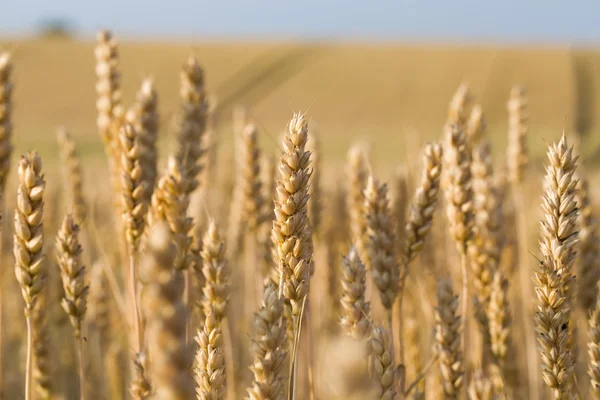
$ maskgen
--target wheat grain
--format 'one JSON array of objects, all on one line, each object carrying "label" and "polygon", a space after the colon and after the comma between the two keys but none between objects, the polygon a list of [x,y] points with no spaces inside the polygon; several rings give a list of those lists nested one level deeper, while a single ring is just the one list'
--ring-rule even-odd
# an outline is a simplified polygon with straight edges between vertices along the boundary
[{"label": "wheat grain", "polygon": [[0,191],[3,197],[10,170],[10,163],[13,147],[11,143],[12,131],[12,96],[13,88],[12,75],[13,73],[12,58],[9,52],[2,52],[0,55]]},{"label": "wheat grain", "polygon": [[595,307],[590,314],[589,321],[589,332],[588,353],[589,357],[588,372],[591,382],[591,393],[595,400],[600,399],[600,302],[597,302]]}]

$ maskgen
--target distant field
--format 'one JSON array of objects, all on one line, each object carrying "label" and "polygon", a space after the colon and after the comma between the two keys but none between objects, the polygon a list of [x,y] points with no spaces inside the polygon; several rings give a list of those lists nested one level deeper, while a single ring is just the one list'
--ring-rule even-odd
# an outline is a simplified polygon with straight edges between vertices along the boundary
[{"label": "distant field", "polygon": [[[305,110],[311,105],[309,115],[317,124],[322,137],[324,158],[333,163],[342,162],[348,144],[360,137],[372,142],[371,150],[377,154],[378,168],[387,168],[404,158],[406,153],[424,140],[438,137],[446,115],[447,104],[454,90],[462,80],[467,80],[485,111],[494,142],[503,145],[506,128],[506,100],[511,85],[519,82],[528,86],[530,94],[532,149],[544,149],[544,142],[557,137],[562,129],[566,117],[569,129],[581,118],[585,130],[597,128],[600,109],[600,53],[590,51],[574,53],[566,48],[501,48],[392,45],[297,45],[273,43],[165,43],[123,42],[121,51],[125,104],[131,103],[142,77],[153,76],[159,91],[165,137],[173,133],[171,122],[177,110],[178,68],[189,54],[196,55],[206,70],[208,87],[220,100],[220,126],[224,142],[230,142],[229,124],[233,105],[240,104],[247,106],[263,130],[262,143],[271,147],[293,110]],[[55,125],[64,124],[77,136],[83,154],[97,160],[103,155],[95,129],[95,108],[93,43],[34,40],[0,43],[0,47],[13,49],[16,81],[15,142],[20,152],[35,145],[49,161],[55,158]],[[588,135],[586,150],[592,156],[600,140]],[[496,146],[495,152],[503,152],[502,146]]]}]

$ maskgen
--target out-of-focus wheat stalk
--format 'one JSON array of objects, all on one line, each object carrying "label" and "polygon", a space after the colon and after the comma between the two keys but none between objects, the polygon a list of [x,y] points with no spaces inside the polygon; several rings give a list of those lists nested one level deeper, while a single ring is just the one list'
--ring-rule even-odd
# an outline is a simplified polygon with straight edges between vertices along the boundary
[{"label": "out-of-focus wheat stalk", "polygon": [[44,242],[43,225],[43,217],[45,182],[42,172],[42,160],[35,151],[21,157],[18,168],[18,176],[19,182],[17,196],[17,205],[15,213],[14,227],[15,231],[14,238],[15,274],[25,301],[25,314],[27,325],[27,349],[25,395],[26,400],[31,399],[31,384],[32,362],[34,343],[33,335],[35,331],[33,318],[32,314],[37,302],[38,296],[44,287],[45,275],[43,247]]},{"label": "out-of-focus wheat stalk", "polygon": [[342,258],[341,279],[341,304],[342,316],[340,322],[345,331],[354,338],[358,340],[364,339],[370,332],[371,327],[370,322],[370,303],[366,301],[365,297],[366,289],[366,270],[364,265],[360,259],[356,248],[352,247],[346,256]]},{"label": "out-of-focus wheat stalk", "polygon": [[465,126],[469,117],[471,114],[471,109],[473,106],[473,96],[467,83],[463,82],[456,90],[450,102],[448,112],[448,124],[458,124]]},{"label": "out-of-focus wheat stalk", "polygon": [[544,217],[541,222],[541,232],[540,247],[542,259],[534,278],[537,296],[535,322],[540,354],[542,358],[542,377],[547,385],[551,388],[556,399],[570,398],[571,393],[572,377],[574,362],[570,340],[570,310],[572,306],[573,284],[574,275],[573,268],[576,254],[575,247],[578,237],[576,226],[578,211],[576,200],[577,180],[574,175],[576,171],[578,157],[573,154],[564,134],[560,141],[550,146],[548,150],[549,164],[546,168],[542,206]]},{"label": "out-of-focus wheat stalk", "polygon": [[60,127],[57,132],[57,136],[60,149],[61,158],[65,171],[65,187],[67,191],[69,200],[69,209],[73,214],[76,223],[80,224],[85,220],[87,213],[87,207],[82,185],[83,177],[79,155],[77,153],[75,141],[64,127]]},{"label": "out-of-focus wheat stalk", "polygon": [[457,297],[454,293],[449,279],[441,279],[438,283],[437,295],[438,299],[438,306],[435,311],[436,329],[435,333],[436,347],[439,357],[440,370],[443,378],[443,386],[444,394],[446,399],[456,399],[461,397],[464,378],[463,349],[461,347],[461,337],[460,333],[461,317],[457,315],[458,301]]},{"label": "out-of-focus wheat stalk", "polygon": [[61,305],[69,317],[74,333],[79,360],[80,386],[80,398],[85,400],[85,377],[84,368],[83,345],[81,331],[82,321],[87,309],[87,296],[89,287],[86,285],[85,278],[86,271],[81,261],[81,255],[82,251],[79,241],[79,226],[74,222],[73,218],[69,213],[64,219],[60,230],[57,235],[56,242],[56,248],[57,260],[60,271],[63,288],[64,292],[64,296],[61,301]]},{"label": "out-of-focus wheat stalk", "polygon": [[378,398],[381,400],[390,400],[395,399],[399,388],[398,374],[396,370],[392,334],[391,330],[380,326],[375,326],[370,340],[371,352],[371,364],[376,383],[379,388]]},{"label": "out-of-focus wheat stalk", "polygon": [[409,207],[408,182],[409,178],[407,168],[403,166],[399,166],[393,174],[390,190],[391,198],[392,213],[396,221],[397,237],[400,242],[404,242],[405,229],[407,216]]},{"label": "out-of-focus wheat stalk", "polygon": [[158,182],[157,186],[153,194],[151,204],[151,208],[148,215],[148,225],[152,226],[164,220],[167,223],[171,233],[170,238],[174,241],[176,248],[176,257],[172,266],[180,272],[187,269],[191,262],[191,255],[189,251],[192,242],[193,226],[193,222],[191,218],[187,216],[187,212],[189,204],[189,197],[184,190],[184,178],[182,174],[181,166],[174,157],[170,157],[165,172]]},{"label": "out-of-focus wheat stalk", "polygon": [[350,219],[350,226],[352,234],[351,238],[357,249],[360,256],[364,261],[368,270],[370,268],[367,251],[368,239],[365,234],[366,222],[363,210],[364,206],[364,191],[366,187],[368,176],[368,161],[365,149],[361,145],[356,145],[349,149],[347,166],[348,170],[348,202],[347,207]]},{"label": "out-of-focus wheat stalk", "polygon": [[391,215],[391,211],[387,194],[387,186],[371,176],[368,181],[364,194],[365,198],[364,213],[366,220],[367,234],[369,238],[368,251],[373,281],[379,292],[382,303],[388,313],[388,317],[391,325],[391,311],[398,294],[400,278],[400,266],[396,258],[396,233]]},{"label": "out-of-focus wheat stalk", "polygon": [[422,248],[426,237],[431,229],[433,221],[433,215],[436,209],[440,185],[440,181],[442,169],[442,158],[443,148],[439,143],[428,144],[424,151],[423,160],[424,163],[422,177],[412,202],[408,219],[405,228],[405,238],[403,252],[403,257],[406,269],[415,258]]},{"label": "out-of-focus wheat stalk", "polygon": [[597,296],[597,284],[600,278],[600,271],[597,266],[600,258],[600,238],[598,221],[592,205],[589,183],[585,173],[578,173],[579,183],[579,187],[577,200],[580,208],[580,214],[578,222],[579,234],[579,255],[577,263],[577,290],[578,304],[585,312],[589,312],[593,309]]},{"label": "out-of-focus wheat stalk", "polygon": [[[11,164],[11,158],[13,147],[11,142],[12,130],[12,94],[13,90],[12,73],[12,62],[10,53],[3,51],[0,55],[0,238],[4,237],[5,192],[6,188],[6,184],[10,170]],[[4,298],[3,291],[0,289],[0,365],[3,365],[3,353],[2,349],[4,324],[3,323]],[[0,370],[0,388],[4,387],[3,373]],[[3,255],[3,240],[0,240],[0,259]],[[4,282],[3,275],[3,271],[0,271],[0,282]]]},{"label": "out-of-focus wheat stalk", "polygon": [[589,332],[588,353],[589,357],[588,372],[591,382],[591,393],[595,400],[600,399],[600,303],[598,300],[595,307],[590,314],[589,321]]},{"label": "out-of-focus wheat stalk", "polygon": [[203,138],[206,128],[208,106],[206,98],[204,73],[195,58],[190,57],[182,69],[180,77],[181,118],[178,136],[178,146],[176,158],[182,169],[185,182],[185,193],[189,195],[199,186],[198,175],[202,168],[201,159],[204,153]]},{"label": "out-of-focus wheat stalk", "polygon": [[309,133],[307,145],[307,149],[311,152],[311,161],[312,169],[310,187],[310,198],[308,204],[308,212],[313,234],[318,237],[321,233],[322,221],[322,205],[323,200],[321,194],[321,172],[320,145],[320,141],[313,128]]},{"label": "out-of-focus wheat stalk", "polygon": [[467,346],[469,342],[467,325],[469,296],[468,283],[468,259],[467,250],[472,237],[473,215],[473,194],[471,176],[471,156],[468,149],[466,139],[461,125],[454,124],[445,126],[446,141],[444,150],[445,168],[448,179],[446,190],[446,208],[451,237],[455,242],[461,258],[462,286],[462,312],[463,316],[462,323],[463,346]]},{"label": "out-of-focus wheat stalk", "polygon": [[154,225],[150,233],[144,261],[140,266],[140,279],[144,284],[142,299],[147,320],[147,331],[148,349],[150,358],[149,369],[149,374],[154,390],[154,396],[159,399],[187,400],[192,398],[194,393],[194,386],[191,373],[193,354],[186,342],[186,322],[188,313],[182,297],[185,277],[172,268],[177,254],[169,228],[164,222]]},{"label": "out-of-focus wheat stalk", "polygon": [[272,283],[268,283],[265,287],[262,304],[254,318],[254,330],[251,351],[254,360],[250,368],[254,376],[252,384],[248,391],[247,400],[253,400],[283,399],[284,378],[283,370],[287,353],[285,348],[286,344],[286,329],[283,317],[283,301],[279,297],[277,287]]},{"label": "out-of-focus wheat stalk", "polygon": [[136,96],[136,100],[132,107],[126,113],[125,118],[134,128],[138,132],[140,149],[140,162],[142,169],[142,178],[145,182],[146,191],[145,200],[149,205],[157,178],[157,166],[158,156],[157,145],[159,124],[158,105],[158,96],[154,87],[154,83],[152,79],[144,79]]}]

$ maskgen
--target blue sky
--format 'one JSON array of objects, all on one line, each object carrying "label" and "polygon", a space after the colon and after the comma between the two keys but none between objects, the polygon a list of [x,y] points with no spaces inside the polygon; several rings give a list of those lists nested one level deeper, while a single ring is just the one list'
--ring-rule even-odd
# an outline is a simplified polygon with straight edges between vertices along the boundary
[{"label": "blue sky", "polygon": [[89,35],[101,28],[108,27],[123,37],[154,37],[227,38],[231,37],[304,39],[417,40],[488,42],[530,42],[600,44],[600,1],[512,0],[493,1],[487,0],[390,1],[318,0],[214,0],[210,1],[180,0],[0,0],[4,3],[0,15],[0,34],[9,35],[32,33],[40,22],[49,18],[60,18],[71,22],[82,34]]}]

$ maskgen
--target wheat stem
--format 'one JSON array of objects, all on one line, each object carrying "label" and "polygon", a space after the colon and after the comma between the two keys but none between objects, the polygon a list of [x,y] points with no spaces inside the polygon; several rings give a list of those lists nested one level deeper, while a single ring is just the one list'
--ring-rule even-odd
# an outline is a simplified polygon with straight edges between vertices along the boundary
[{"label": "wheat stem", "polygon": [[32,361],[33,353],[33,344],[32,319],[31,315],[26,317],[27,331],[27,345],[26,364],[25,387],[25,400],[31,400],[32,376],[32,369],[33,359]]},{"label": "wheat stem", "polygon": [[86,391],[85,390],[86,385],[85,384],[85,372],[83,350],[83,339],[81,335],[76,339],[77,345],[77,350],[79,367],[80,391],[80,400],[85,400],[86,396],[85,395]]}]

